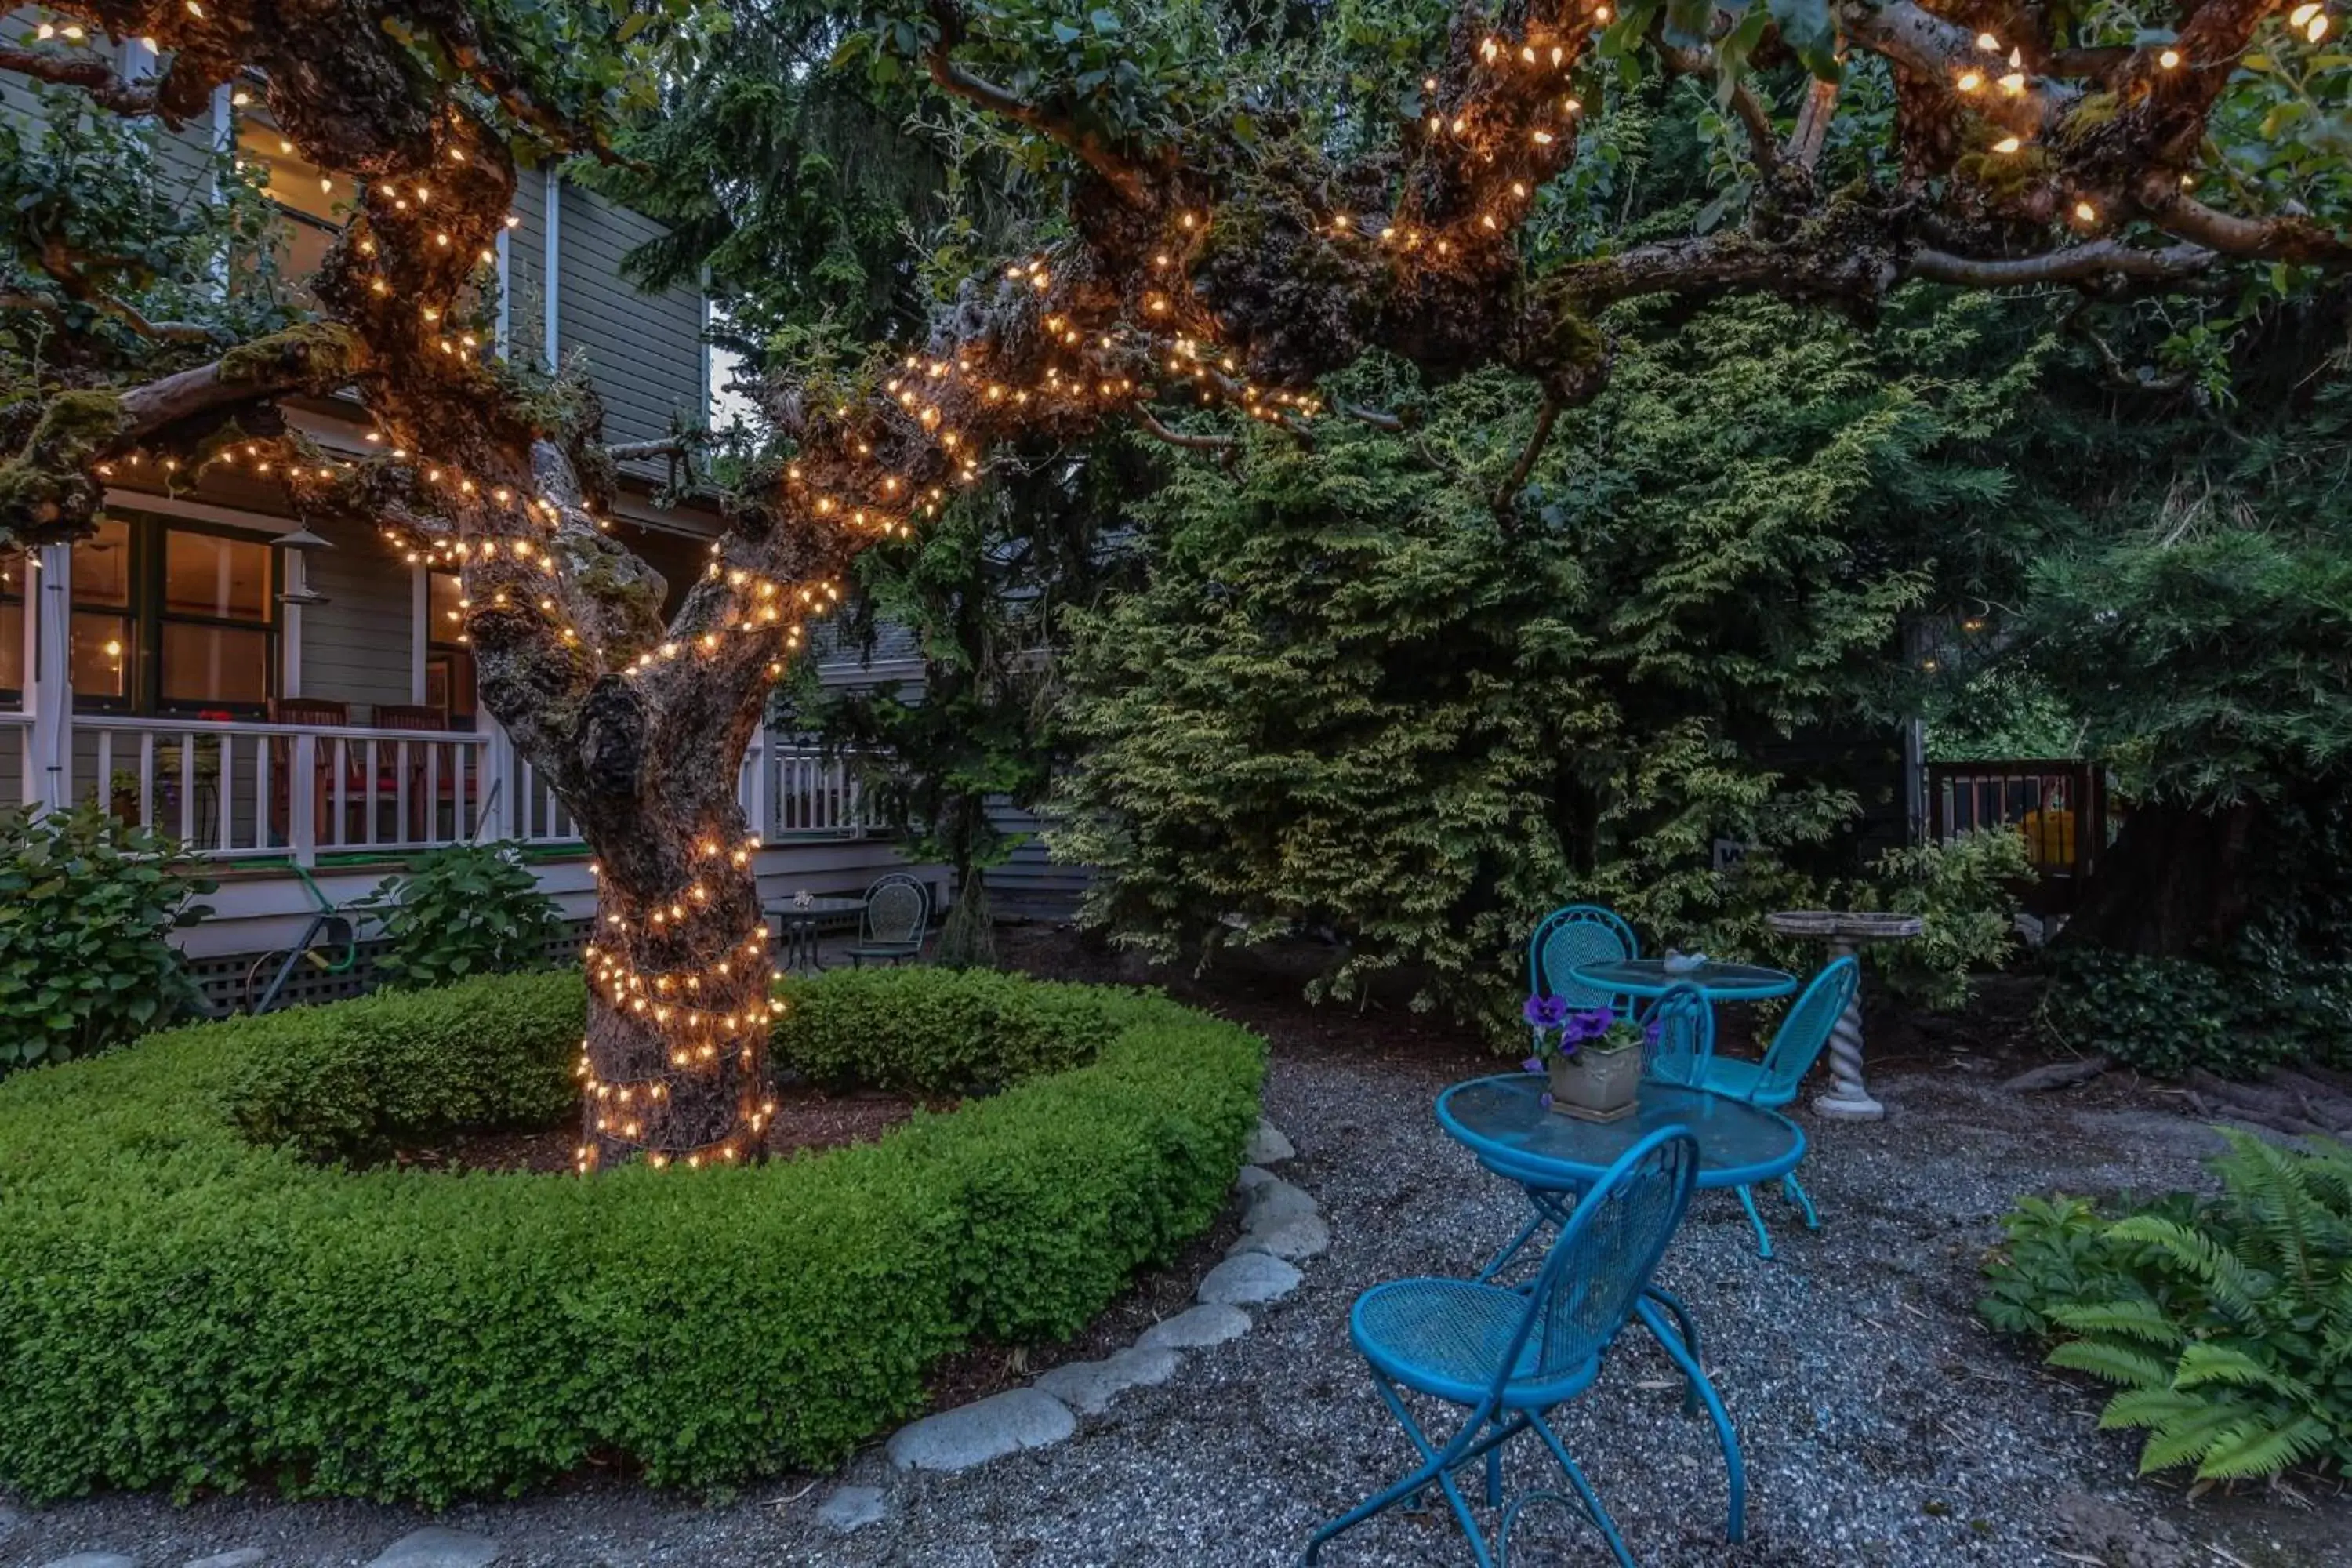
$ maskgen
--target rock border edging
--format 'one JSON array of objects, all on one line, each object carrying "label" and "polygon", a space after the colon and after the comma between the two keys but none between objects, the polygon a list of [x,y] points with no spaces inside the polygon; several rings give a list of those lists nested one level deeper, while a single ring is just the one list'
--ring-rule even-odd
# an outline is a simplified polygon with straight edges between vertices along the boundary
[{"label": "rock border edging", "polygon": [[[1076,1435],[1080,1415],[1097,1415],[1132,1388],[1161,1384],[1180,1373],[1184,1352],[1224,1342],[1250,1331],[1255,1322],[1240,1307],[1273,1305],[1293,1294],[1303,1279],[1297,1265],[1322,1254],[1330,1246],[1329,1229],[1312,1196],[1266,1168],[1296,1157],[1297,1150],[1282,1132],[1263,1118],[1248,1141],[1235,1184],[1242,1208],[1243,1234],[1198,1286],[1194,1306],[1146,1330],[1137,1342],[1100,1361],[1063,1363],[1024,1385],[911,1422],[892,1434],[885,1445],[893,1472],[958,1473],[1014,1452],[1052,1447]],[[838,1533],[848,1533],[887,1518],[886,1491],[838,1485],[819,1508],[819,1516]]]}]

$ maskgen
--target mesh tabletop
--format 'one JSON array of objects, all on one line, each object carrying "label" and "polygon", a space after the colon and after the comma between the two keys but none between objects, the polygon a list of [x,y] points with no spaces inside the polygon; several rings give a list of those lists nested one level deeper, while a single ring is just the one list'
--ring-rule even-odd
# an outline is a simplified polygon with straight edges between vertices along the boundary
[{"label": "mesh tabletop", "polygon": [[1571,978],[1601,991],[1635,995],[1657,995],[1677,982],[1690,982],[1713,1001],[1762,1000],[1787,994],[1797,989],[1797,977],[1787,972],[1764,966],[1708,960],[1693,968],[1669,973],[1662,959],[1627,959],[1596,963],[1573,968]]},{"label": "mesh tabletop", "polygon": [[1473,1080],[1448,1088],[1438,1099],[1437,1116],[1446,1132],[1518,1176],[1575,1188],[1589,1185],[1624,1152],[1657,1129],[1680,1124],[1699,1142],[1700,1165],[1696,1185],[1708,1188],[1741,1186],[1778,1177],[1794,1169],[1805,1150],[1804,1133],[1793,1121],[1770,1110],[1706,1090],[1667,1083],[1643,1082],[1634,1113],[1612,1122],[1590,1122],[1551,1110],[1543,1104],[1549,1080],[1539,1074],[1516,1073]]}]

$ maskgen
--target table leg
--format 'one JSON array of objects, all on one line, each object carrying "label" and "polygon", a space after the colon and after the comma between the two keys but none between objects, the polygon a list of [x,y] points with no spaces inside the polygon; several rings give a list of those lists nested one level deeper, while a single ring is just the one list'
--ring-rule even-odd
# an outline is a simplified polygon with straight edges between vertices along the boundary
[{"label": "table leg", "polygon": [[[1830,1042],[1832,1088],[1814,1100],[1814,1110],[1824,1116],[1851,1120],[1876,1120],[1884,1117],[1884,1106],[1869,1095],[1864,1083],[1861,994],[1859,984],[1832,1028]],[[1832,959],[1853,956],[1856,944],[1844,939],[1832,939],[1829,943]]]}]

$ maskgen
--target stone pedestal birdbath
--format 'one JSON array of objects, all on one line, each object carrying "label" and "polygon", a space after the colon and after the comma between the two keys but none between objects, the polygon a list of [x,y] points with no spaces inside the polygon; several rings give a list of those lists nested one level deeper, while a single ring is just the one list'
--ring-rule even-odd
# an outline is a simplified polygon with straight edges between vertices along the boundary
[{"label": "stone pedestal birdbath", "polygon": [[[1920,917],[1885,912],[1794,910],[1769,914],[1767,923],[1778,933],[1825,940],[1832,959],[1853,955],[1862,942],[1906,940],[1920,935],[1924,928]],[[1863,1076],[1863,1030],[1859,985],[1833,1026],[1829,1046],[1832,1082],[1830,1090],[1815,1098],[1814,1110],[1827,1117],[1873,1121],[1884,1116],[1884,1107],[1868,1094]]]}]

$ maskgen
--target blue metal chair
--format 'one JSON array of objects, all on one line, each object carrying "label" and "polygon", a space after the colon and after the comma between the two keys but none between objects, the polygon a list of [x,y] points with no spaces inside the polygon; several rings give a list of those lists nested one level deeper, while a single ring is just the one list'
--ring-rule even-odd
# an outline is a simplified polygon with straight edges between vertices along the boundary
[{"label": "blue metal chair", "polygon": [[[1504,1506],[1500,1449],[1521,1432],[1535,1431],[1622,1568],[1635,1563],[1612,1518],[1544,1415],[1591,1385],[1611,1342],[1638,1310],[1697,1392],[1704,1376],[1685,1338],[1659,1328],[1643,1293],[1687,1205],[1698,1166],[1698,1145],[1685,1130],[1674,1126],[1646,1138],[1616,1162],[1578,1205],[1530,1289],[1521,1291],[1448,1279],[1413,1279],[1380,1285],[1359,1298],[1350,1317],[1351,1340],[1369,1364],[1377,1390],[1421,1457],[1408,1475],[1315,1531],[1305,1554],[1311,1565],[1330,1539],[1435,1484],[1443,1490],[1483,1568],[1507,1557],[1510,1532],[1528,1502],[1570,1502],[1558,1491],[1529,1492]],[[1461,1429],[1441,1446],[1432,1442],[1403,1403],[1401,1388],[1468,1410]],[[1454,1472],[1485,1459],[1486,1503],[1502,1511],[1493,1552],[1457,1483]],[[1735,1443],[1733,1540],[1738,1540],[1740,1477]]]},{"label": "blue metal chair", "polygon": [[[1559,996],[1580,1010],[1605,1006],[1623,1012],[1628,999],[1567,980],[1571,970],[1582,964],[1638,957],[1638,940],[1628,924],[1613,911],[1599,905],[1573,904],[1556,910],[1539,921],[1528,942],[1528,994],[1532,996]],[[1559,1197],[1524,1184],[1533,1211],[1524,1226],[1478,1277],[1484,1280],[1503,1268],[1542,1227],[1559,1223]],[[1482,1156],[1481,1166],[1505,1181],[1521,1181],[1513,1172]]]},{"label": "blue metal chair", "polygon": [[[1777,1109],[1794,1102],[1805,1077],[1827,1044],[1837,1021],[1853,1000],[1860,983],[1857,962],[1850,956],[1834,959],[1807,985],[1782,1021],[1761,1061],[1712,1058],[1698,1086],[1761,1106]],[[1817,1210],[1794,1172],[1780,1179],[1784,1196],[1800,1210],[1809,1229],[1821,1228]],[[1772,1257],[1771,1243],[1750,1188],[1742,1187],[1738,1194],[1756,1232],[1761,1257]]]},{"label": "blue metal chair", "polygon": [[[1672,984],[1635,1019],[1652,1037],[1644,1044],[1644,1078],[1690,1085],[1697,1083],[1712,1053],[1715,1016],[1704,994],[1696,985],[1684,982]],[[1507,1268],[1543,1228],[1563,1225],[1577,1194],[1483,1156],[1479,1163],[1492,1174],[1522,1186],[1533,1212],[1524,1225],[1476,1276],[1479,1280],[1490,1280]]]},{"label": "blue metal chair", "polygon": [[1643,1079],[1688,1086],[1702,1086],[1712,1058],[1715,1037],[1714,1008],[1704,992],[1696,984],[1685,980],[1670,984],[1636,1019],[1645,1031]]},{"label": "blue metal chair", "polygon": [[1575,1007],[1587,1009],[1607,1005],[1624,1011],[1624,999],[1576,983],[1566,977],[1580,965],[1639,957],[1639,942],[1626,921],[1605,907],[1574,903],[1553,911],[1538,923],[1528,942],[1528,994],[1564,997]]}]

